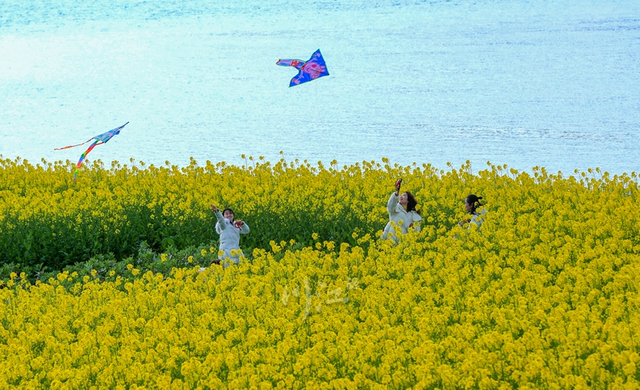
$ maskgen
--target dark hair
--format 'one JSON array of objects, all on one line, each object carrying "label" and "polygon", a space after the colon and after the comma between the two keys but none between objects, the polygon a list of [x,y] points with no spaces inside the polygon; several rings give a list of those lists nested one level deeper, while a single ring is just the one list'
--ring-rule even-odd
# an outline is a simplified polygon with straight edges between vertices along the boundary
[{"label": "dark hair", "polygon": [[414,196],[411,192],[407,191],[404,191],[406,192],[408,201],[407,202],[407,212],[414,211],[418,214],[420,214],[420,213],[416,208],[417,204],[418,204]]},{"label": "dark hair", "polygon": [[466,197],[465,202],[470,205],[472,209],[471,213],[475,213],[476,209],[481,206],[484,206],[480,202],[480,200],[484,198],[480,197],[479,197],[473,194],[471,194]]},{"label": "dark hair", "polygon": [[230,211],[235,217],[235,215],[234,211],[230,208],[225,208],[222,213],[224,216],[224,214],[226,211]]}]

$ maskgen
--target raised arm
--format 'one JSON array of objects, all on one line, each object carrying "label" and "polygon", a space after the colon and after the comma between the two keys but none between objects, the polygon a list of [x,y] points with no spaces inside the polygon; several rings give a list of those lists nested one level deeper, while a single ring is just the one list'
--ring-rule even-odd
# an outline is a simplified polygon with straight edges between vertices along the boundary
[{"label": "raised arm", "polygon": [[214,212],[218,222],[218,224],[217,224],[220,228],[222,230],[226,229],[226,225],[224,222],[224,217],[221,212],[214,204],[210,205],[211,208]]},{"label": "raised arm", "polygon": [[397,209],[402,179],[398,179],[395,183],[394,186],[396,191],[391,195],[388,201],[387,205],[387,209],[390,215],[390,216],[397,213]]},{"label": "raised arm", "polygon": [[396,191],[392,193],[388,201],[387,206],[388,214],[393,215],[397,213],[396,208],[398,204],[399,196]]}]

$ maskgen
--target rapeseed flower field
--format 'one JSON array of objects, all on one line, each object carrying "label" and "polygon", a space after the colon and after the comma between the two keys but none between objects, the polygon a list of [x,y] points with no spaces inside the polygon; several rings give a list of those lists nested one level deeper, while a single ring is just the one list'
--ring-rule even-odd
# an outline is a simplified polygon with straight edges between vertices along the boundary
[{"label": "rapeseed flower field", "polygon": [[[565,176],[534,167],[531,174],[492,164],[474,172],[470,164],[441,171],[429,165],[397,166],[386,160],[343,166],[281,160],[274,164],[249,157],[245,166],[193,162],[187,167],[114,164],[106,169],[98,160],[80,172],[77,184],[71,181],[72,162],[31,164],[20,160],[0,160],[0,264],[14,270],[0,284],[0,388],[113,389],[165,388],[170,389],[248,388],[337,389],[636,389],[640,387],[640,295],[640,221],[637,174],[612,176],[597,169]],[[218,251],[209,204],[232,207],[252,230],[241,242],[246,258],[238,267],[207,266]],[[397,177],[416,196],[423,219],[421,230],[402,236],[399,242],[378,239],[388,219],[385,206]],[[484,197],[486,214],[481,228],[457,225],[465,216],[463,201],[470,192]],[[101,269],[98,260],[107,254],[129,264],[117,270]],[[34,269],[59,270],[46,280],[34,276]],[[161,268],[181,257],[180,266]],[[64,270],[80,263],[78,271]],[[148,255],[154,263],[140,261]]]}]

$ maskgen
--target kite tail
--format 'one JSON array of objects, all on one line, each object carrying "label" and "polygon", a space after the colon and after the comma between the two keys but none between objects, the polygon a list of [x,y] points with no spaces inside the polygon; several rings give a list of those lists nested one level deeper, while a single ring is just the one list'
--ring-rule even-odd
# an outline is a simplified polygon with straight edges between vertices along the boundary
[{"label": "kite tail", "polygon": [[86,156],[94,147],[100,143],[104,143],[99,140],[96,140],[81,156],[76,166],[73,177],[73,181],[75,182],[80,167]]},{"label": "kite tail", "polygon": [[56,148],[53,150],[62,150],[71,148],[83,145],[91,141],[94,138],[92,138],[80,144],[67,146],[60,148]]},{"label": "kite tail", "polygon": [[276,62],[277,65],[284,66],[290,66],[294,67],[299,70],[300,69],[301,69],[305,62],[301,60],[295,59],[281,59]]}]

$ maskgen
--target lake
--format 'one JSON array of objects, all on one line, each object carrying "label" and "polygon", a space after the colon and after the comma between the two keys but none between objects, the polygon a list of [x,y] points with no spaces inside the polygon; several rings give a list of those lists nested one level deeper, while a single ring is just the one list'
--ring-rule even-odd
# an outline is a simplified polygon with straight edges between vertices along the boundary
[{"label": "lake", "polygon": [[[191,160],[243,164],[246,156],[328,163],[335,159],[340,166],[385,158],[403,165],[427,163],[442,169],[458,168],[469,159],[475,172],[485,168],[487,161],[527,171],[538,165],[567,174],[598,167],[615,175],[640,170],[640,2],[634,1],[396,1],[256,1],[231,2],[218,0],[100,1],[60,0],[53,3],[4,0],[0,5],[0,155],[5,158],[21,158],[36,163],[78,159],[88,145],[58,152],[52,149],[80,142],[130,121],[120,134],[88,155],[87,160],[111,161],[185,165]],[[275,65],[282,58],[307,60],[316,49],[322,50],[330,76],[289,88],[289,80],[298,73],[294,68]]]}]

